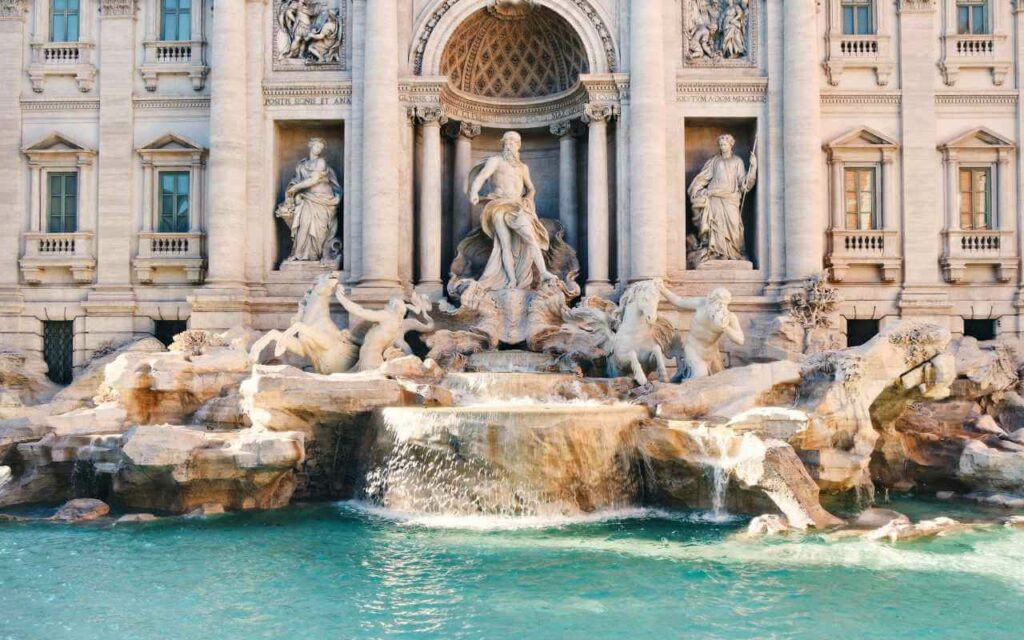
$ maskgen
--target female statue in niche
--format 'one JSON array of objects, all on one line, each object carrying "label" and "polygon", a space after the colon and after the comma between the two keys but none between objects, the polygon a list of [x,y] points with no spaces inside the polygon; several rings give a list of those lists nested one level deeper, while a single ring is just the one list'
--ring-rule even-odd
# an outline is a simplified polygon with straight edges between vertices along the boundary
[{"label": "female statue in niche", "polygon": [[743,161],[732,153],[735,142],[733,136],[726,134],[718,137],[719,153],[708,160],[701,171],[694,179],[688,188],[695,225],[698,233],[697,263],[712,260],[745,260],[745,235],[742,217],[743,202],[746,194],[755,186],[757,173],[756,140],[750,157],[749,168],[744,167]]},{"label": "female statue in niche", "polygon": [[288,185],[284,200],[278,207],[276,215],[287,223],[291,229],[292,249],[288,261],[320,261],[325,264],[335,264],[338,256],[336,235],[338,227],[337,213],[342,191],[336,175],[322,156],[326,144],[322,138],[313,138],[308,141],[309,157],[296,165],[295,175]]}]

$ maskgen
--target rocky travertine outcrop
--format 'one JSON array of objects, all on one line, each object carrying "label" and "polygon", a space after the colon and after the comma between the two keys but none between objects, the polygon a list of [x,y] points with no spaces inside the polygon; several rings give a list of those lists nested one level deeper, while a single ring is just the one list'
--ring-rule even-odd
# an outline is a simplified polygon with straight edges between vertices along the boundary
[{"label": "rocky travertine outcrop", "polygon": [[112,492],[118,501],[130,507],[180,513],[184,513],[204,504],[215,503],[230,509],[266,509],[282,507],[289,502],[297,482],[296,472],[304,458],[304,434],[295,432],[274,432],[256,429],[233,432],[209,433],[184,426],[163,425],[134,427],[124,435],[121,447],[122,460],[113,478]]},{"label": "rocky travertine outcrop", "polygon": [[906,394],[919,394],[924,398],[937,400],[948,396],[955,373],[951,356],[943,353],[950,340],[950,331],[933,324],[907,320],[886,330],[862,346],[841,351],[828,351],[808,357],[803,363],[802,378],[796,408],[809,415],[808,426],[789,440],[821,488],[830,491],[843,491],[871,485],[868,467],[879,436],[872,423],[872,407],[887,388],[892,394],[887,402],[898,402]]},{"label": "rocky travertine outcrop", "polygon": [[427,397],[432,386],[406,385],[377,373],[323,375],[305,372],[286,365],[274,366],[255,366],[249,379],[242,384],[240,392],[243,410],[255,426],[274,431],[299,431],[305,434],[306,453],[298,495],[305,497],[351,497],[359,481],[360,458],[366,450],[370,436],[370,415],[376,408],[429,402]]},{"label": "rocky travertine outcrop", "polygon": [[966,444],[959,459],[956,469],[957,476],[964,484],[973,489],[1017,493],[1024,493],[1024,449],[1009,451],[990,446],[979,440],[973,440]]},{"label": "rocky travertine outcrop", "polygon": [[[654,419],[645,424],[638,434],[637,446],[646,470],[647,499],[656,504],[675,507],[712,508],[715,491],[721,491],[722,506],[736,512],[751,513],[781,513],[790,527],[800,529],[810,527],[825,528],[843,522],[823,509],[819,501],[819,489],[790,445],[778,440],[763,439],[753,433],[738,433],[727,427],[709,427],[695,423]],[[714,477],[716,471],[725,475],[717,481],[728,484],[716,488]]]},{"label": "rocky travertine outcrop", "polygon": [[49,380],[47,376],[48,367],[39,355],[3,347],[0,351],[0,419],[24,416],[27,408],[47,402],[59,391],[60,387]]},{"label": "rocky travertine outcrop", "polygon": [[110,513],[110,507],[106,503],[98,499],[84,498],[70,500],[65,504],[51,517],[54,521],[67,523],[80,522],[86,522],[99,519]]},{"label": "rocky travertine outcrop", "polygon": [[704,378],[685,380],[678,384],[652,383],[649,392],[640,396],[639,400],[655,411],[658,417],[677,420],[698,419],[727,421],[742,412],[755,407],[775,405],[785,406],[791,404],[795,397],[796,386],[801,382],[800,364],[784,360],[729,369]]},{"label": "rocky travertine outcrop", "polygon": [[997,393],[1013,389],[1018,382],[1017,364],[1015,355],[1008,345],[996,342],[979,343],[976,339],[969,337],[961,337],[950,345],[950,353],[954,356],[957,378],[953,385],[952,393],[955,397],[975,400]]},{"label": "rocky travertine outcrop", "polygon": [[141,353],[126,353],[119,356],[105,368],[105,384],[113,398],[126,410],[129,422],[136,424],[182,423],[205,402],[238,385],[249,376],[250,364],[246,350],[232,346],[205,346],[197,353],[181,350],[155,354]]}]

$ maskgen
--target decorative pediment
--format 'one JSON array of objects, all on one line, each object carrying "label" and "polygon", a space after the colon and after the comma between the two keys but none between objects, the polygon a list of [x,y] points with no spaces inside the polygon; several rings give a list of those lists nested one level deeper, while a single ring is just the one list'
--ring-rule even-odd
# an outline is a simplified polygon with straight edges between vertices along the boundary
[{"label": "decorative pediment", "polygon": [[55,132],[28,146],[23,151],[28,154],[39,152],[74,152],[91,151],[86,146],[59,132]]},{"label": "decorative pediment", "polygon": [[61,133],[55,132],[22,149],[30,161],[45,163],[65,163],[70,161],[91,163],[96,151],[88,148],[83,144]]},{"label": "decorative pediment", "polygon": [[169,163],[179,163],[183,161],[200,162],[206,151],[203,147],[188,138],[172,133],[167,133],[146,144],[137,150],[146,162],[154,162],[158,164]]},{"label": "decorative pediment", "polygon": [[1013,142],[985,127],[977,127],[941,145],[939,149],[944,151],[953,150],[973,149],[988,150],[1011,149],[1015,146]]},{"label": "decorative pediment", "polygon": [[867,148],[896,150],[899,145],[897,141],[876,130],[866,127],[861,127],[848,132],[826,144],[826,149],[858,149]]},{"label": "decorative pediment", "polygon": [[203,147],[191,140],[182,136],[172,133],[167,133],[154,140],[138,149],[139,152],[148,151],[204,151]]}]

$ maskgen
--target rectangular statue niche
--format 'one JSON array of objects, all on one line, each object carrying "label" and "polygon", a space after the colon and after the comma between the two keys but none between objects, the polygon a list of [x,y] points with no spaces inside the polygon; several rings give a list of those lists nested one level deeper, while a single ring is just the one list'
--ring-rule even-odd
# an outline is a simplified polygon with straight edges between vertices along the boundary
[{"label": "rectangular statue niche", "polygon": [[274,268],[306,271],[339,268],[343,240],[344,130],[342,121],[303,120],[299,121],[278,121],[276,129],[274,159],[276,178],[274,186],[274,209],[266,214],[273,219],[275,245]]},{"label": "rectangular statue niche", "polygon": [[[686,207],[687,265],[689,269],[749,270],[757,267],[757,182],[761,167],[751,170],[751,156],[757,139],[757,123],[755,118],[687,118],[685,122]],[[723,155],[722,146],[729,147],[731,142],[731,159]]]}]

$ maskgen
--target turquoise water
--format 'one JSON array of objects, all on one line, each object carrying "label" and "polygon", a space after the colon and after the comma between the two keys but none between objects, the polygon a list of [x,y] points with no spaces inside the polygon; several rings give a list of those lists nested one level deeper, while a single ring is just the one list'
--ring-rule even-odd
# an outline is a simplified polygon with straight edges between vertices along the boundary
[{"label": "turquoise water", "polygon": [[538,528],[511,528],[509,521],[394,520],[352,504],[298,507],[271,513],[231,515],[202,520],[173,519],[144,525],[62,526],[45,523],[0,524],[0,639],[183,638],[562,638],[1021,638],[1024,633],[1024,532],[1003,529],[929,542],[895,546],[857,541],[826,543],[813,536],[800,541],[743,541],[732,538],[745,522],[711,525],[690,514],[631,512],[583,522],[534,523]]}]

